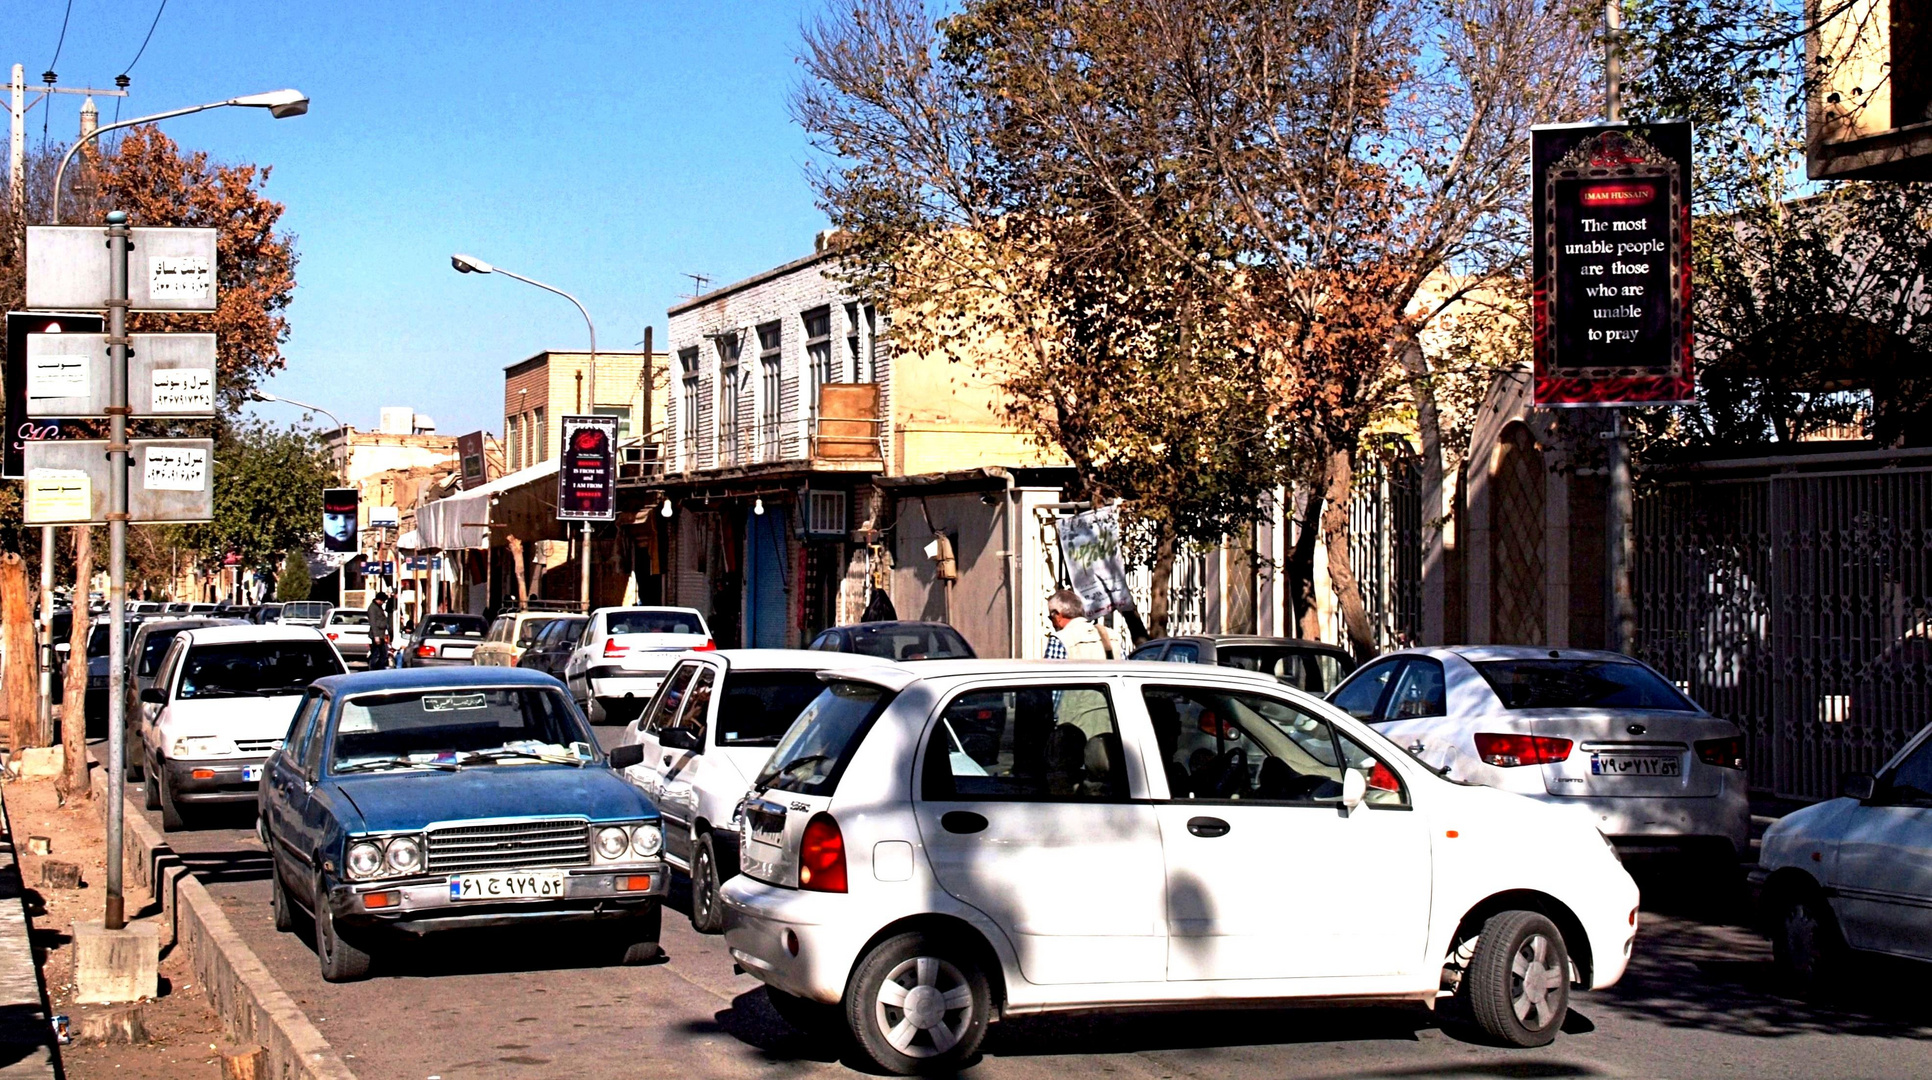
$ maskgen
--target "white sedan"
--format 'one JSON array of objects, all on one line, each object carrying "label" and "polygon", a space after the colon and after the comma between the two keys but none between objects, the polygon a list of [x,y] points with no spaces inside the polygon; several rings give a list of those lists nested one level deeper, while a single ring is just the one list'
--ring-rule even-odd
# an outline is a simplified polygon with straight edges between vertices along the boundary
[{"label": "white sedan", "polygon": [[1627,854],[1676,853],[1698,858],[1715,871],[1733,875],[1749,842],[1749,808],[1741,729],[1704,711],[1650,667],[1620,654],[1604,651],[1496,646],[1462,646],[1407,650],[1385,655],[1357,670],[1328,700],[1452,778],[1587,811],[1602,832]]},{"label": "white sedan", "polygon": [[1798,981],[1814,988],[1831,982],[1849,949],[1932,962],[1932,729],[1931,725],[1910,741],[1876,776],[1856,774],[1845,777],[1843,797],[1800,809],[1772,824],[1762,839],[1759,867],[1750,876],[1762,893],[1762,908],[1778,962]]},{"label": "white sedan", "polygon": [[896,1074],[948,1072],[971,1058],[991,1020],[1027,1013],[1332,1000],[1434,1003],[1453,993],[1490,1037],[1522,1047],[1550,1043],[1564,1022],[1570,988],[1606,988],[1622,976],[1636,934],[1638,890],[1609,845],[1586,821],[1501,792],[1448,782],[1345,714],[1268,676],[1192,665],[946,660],[825,672],[826,689],[800,714],[755,780],[740,819],[741,874],[723,885],[727,943],[734,960],[762,982],[780,1015],[806,1032],[852,1038],[877,1065]]},{"label": "white sedan", "polygon": [[564,683],[592,723],[631,723],[649,702],[682,653],[716,648],[703,616],[694,609],[671,607],[616,607],[593,611],[581,640],[565,665]]}]

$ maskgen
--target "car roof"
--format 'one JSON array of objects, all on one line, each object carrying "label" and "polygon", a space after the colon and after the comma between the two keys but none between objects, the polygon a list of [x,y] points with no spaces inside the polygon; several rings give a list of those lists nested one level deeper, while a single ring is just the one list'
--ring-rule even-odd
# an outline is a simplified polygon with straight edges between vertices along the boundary
[{"label": "car roof", "polygon": [[1230,645],[1244,645],[1289,647],[1321,651],[1347,655],[1347,650],[1336,644],[1306,639],[1259,635],[1240,635],[1186,634],[1154,638],[1142,643],[1141,647],[1164,641],[1209,641],[1217,646]]},{"label": "car roof", "polygon": [[632,605],[628,606],[611,606],[596,608],[591,615],[638,612],[666,612],[687,613],[703,616],[695,608],[678,606],[662,605]]},{"label": "car roof", "polygon": [[182,630],[203,627],[243,625],[242,620],[215,618],[204,615],[191,615],[177,618],[155,619],[144,621],[140,626],[141,631],[168,629]]},{"label": "car roof", "polygon": [[552,676],[523,668],[485,666],[388,669],[329,676],[315,680],[313,685],[334,694],[343,694],[421,689],[460,689],[502,687],[541,687],[561,691],[561,687]]},{"label": "car roof", "polygon": [[1505,645],[1461,645],[1406,649],[1383,655],[1402,655],[1455,656],[1472,663],[1500,660],[1526,660],[1541,659],[1584,660],[1604,662],[1641,663],[1636,659],[1613,651]]},{"label": "car roof", "polygon": [[1281,689],[1281,681],[1267,674],[1217,666],[1176,664],[1156,661],[1112,661],[937,659],[919,661],[916,665],[887,662],[874,665],[846,665],[824,669],[820,678],[864,682],[900,691],[916,682],[1003,675],[1028,677],[1053,674],[1074,682],[1084,678],[1132,676],[1168,681],[1176,679],[1244,682]]},{"label": "car roof", "polygon": [[224,622],[220,625],[191,628],[182,632],[194,644],[229,643],[257,641],[313,640],[327,641],[316,627]]},{"label": "car roof", "polygon": [[876,621],[843,624],[835,629],[905,627],[928,628],[943,628],[957,633],[957,629],[944,622],[925,620],[880,620]]},{"label": "car roof", "polygon": [[745,671],[788,670],[821,671],[831,669],[841,669],[873,663],[890,665],[896,662],[882,658],[863,657],[859,654],[801,649],[753,649],[710,650],[697,656],[714,656],[724,661],[730,669]]}]

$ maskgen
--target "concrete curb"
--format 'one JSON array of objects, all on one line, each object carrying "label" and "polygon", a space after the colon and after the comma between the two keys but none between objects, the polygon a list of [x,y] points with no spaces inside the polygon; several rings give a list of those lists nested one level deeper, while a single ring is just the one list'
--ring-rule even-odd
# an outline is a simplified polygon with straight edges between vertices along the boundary
[{"label": "concrete curb", "polygon": [[15,856],[10,819],[0,797],[0,1078],[57,1077],[57,1069],[51,1024],[31,943],[31,921],[26,914],[24,886]]},{"label": "concrete curb", "polygon": [[[163,942],[187,949],[195,972],[216,1013],[236,1039],[266,1048],[270,1076],[292,1080],[355,1080],[354,1074],[235,930],[215,898],[183,866],[179,858],[130,797],[124,804],[124,871],[132,910],[135,885],[145,886],[162,904],[164,916],[172,927],[172,940]],[[95,766],[90,775],[96,801],[104,816],[107,805],[106,769]]]}]

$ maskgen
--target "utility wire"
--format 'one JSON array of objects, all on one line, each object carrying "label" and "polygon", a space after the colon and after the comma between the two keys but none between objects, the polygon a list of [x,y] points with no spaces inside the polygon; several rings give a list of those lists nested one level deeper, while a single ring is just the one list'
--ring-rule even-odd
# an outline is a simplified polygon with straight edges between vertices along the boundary
[{"label": "utility wire", "polygon": [[126,76],[142,57],[165,10],[168,0],[161,0],[156,13],[148,31],[137,53],[120,75]]},{"label": "utility wire", "polygon": [[64,46],[64,38],[71,14],[72,0],[67,0],[62,26],[58,40],[55,54],[48,66],[49,71],[53,70],[58,62],[60,54]]},{"label": "utility wire", "polygon": [[[54,79],[54,72],[64,45],[64,38],[69,24],[73,0],[67,0],[64,11],[62,25],[53,59],[48,64],[44,79],[50,87]],[[51,110],[51,95],[44,95],[43,108],[43,129],[42,152],[46,152],[48,137],[48,127]]]}]

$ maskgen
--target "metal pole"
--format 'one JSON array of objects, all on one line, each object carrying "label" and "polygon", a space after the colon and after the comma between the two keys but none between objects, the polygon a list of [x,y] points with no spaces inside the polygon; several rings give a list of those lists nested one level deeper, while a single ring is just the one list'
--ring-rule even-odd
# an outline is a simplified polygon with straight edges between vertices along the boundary
[{"label": "metal pole", "polygon": [[39,696],[38,709],[41,732],[52,732],[52,714],[51,691],[54,658],[52,633],[53,593],[53,571],[56,549],[56,538],[54,526],[43,526],[41,532],[40,601],[38,627],[40,665],[38,686]]},{"label": "metal pole", "polygon": [[128,277],[130,233],[127,213],[117,210],[107,215],[110,254],[109,339],[110,352],[109,459],[109,591],[107,600],[110,623],[108,686],[108,779],[106,897],[104,918],[106,929],[117,930],[125,926],[123,890],[123,818],[125,771],[125,562],[129,499],[128,390]]},{"label": "metal pole", "polygon": [[17,222],[24,227],[25,208],[24,141],[25,91],[23,65],[16,64],[12,67],[10,93],[10,172],[9,176],[11,204]]},{"label": "metal pole", "polygon": [[1606,0],[1605,15],[1605,82],[1606,118],[1609,123],[1621,123],[1621,63],[1620,48],[1623,35],[1621,21],[1621,0]]},{"label": "metal pole", "polygon": [[[1631,654],[1636,646],[1636,624],[1632,585],[1632,565],[1634,558],[1631,525],[1634,507],[1629,449],[1621,409],[1612,408],[1610,429],[1606,436],[1608,484],[1606,534],[1609,613],[1609,646],[1620,653]],[[1609,123],[1621,123],[1621,0],[1605,0],[1605,117]]]}]

